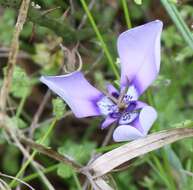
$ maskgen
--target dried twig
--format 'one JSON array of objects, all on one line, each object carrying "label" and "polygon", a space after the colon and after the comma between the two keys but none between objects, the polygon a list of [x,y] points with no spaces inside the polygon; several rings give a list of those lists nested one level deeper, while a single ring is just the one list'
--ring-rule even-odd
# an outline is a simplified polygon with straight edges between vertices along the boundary
[{"label": "dried twig", "polygon": [[7,98],[10,88],[12,80],[13,73],[16,62],[17,54],[18,56],[19,44],[19,36],[23,28],[23,26],[26,20],[29,7],[30,3],[30,0],[23,0],[21,5],[20,8],[19,13],[15,27],[15,28],[12,41],[8,59],[8,61],[6,75],[4,79],[3,85],[0,92],[0,110],[4,112],[6,108],[6,104]]},{"label": "dried twig", "polygon": [[43,99],[40,104],[34,116],[31,124],[29,130],[30,128],[29,133],[29,137],[32,138],[35,130],[36,128],[36,126],[39,121],[40,117],[42,114],[45,106],[50,98],[51,94],[51,91],[49,90],[47,90],[46,94],[45,94]]},{"label": "dried twig", "polygon": [[[109,142],[111,138],[113,132],[115,128],[115,125],[114,125],[110,127],[101,145],[101,147],[102,147],[106,146]],[[91,158],[87,164],[87,166],[95,160],[103,154],[99,154],[93,153],[92,157]],[[102,179],[101,178],[95,181],[95,183],[99,186],[103,186],[104,184],[105,183],[107,183]],[[84,183],[83,188],[85,190],[86,190],[89,184],[90,180],[87,178]],[[108,187],[110,190],[110,186],[109,188],[107,184],[106,184],[107,190],[108,190]],[[92,184],[91,184],[92,186],[94,185]],[[100,187],[99,188],[100,190]]]},{"label": "dried twig", "polygon": [[[36,190],[34,188],[27,183],[19,179],[9,175],[5,174],[4,174],[0,172],[0,176],[8,178],[13,179],[20,182],[21,183],[25,185],[32,190]],[[7,190],[10,189],[8,185],[6,186],[7,188]],[[3,188],[2,190],[4,190]],[[6,189],[5,188],[5,190],[6,190]]]},{"label": "dried twig", "polygon": [[[2,112],[0,120],[0,127],[4,128],[7,133],[11,136],[18,147],[22,152],[25,156],[29,157],[29,155],[28,153],[18,140],[15,135],[15,131],[11,131],[13,130],[8,128],[10,127],[5,126],[6,122],[6,113],[5,115],[6,109],[6,105],[9,92],[11,86],[12,78],[16,61],[18,55],[19,47],[19,37],[22,30],[27,17],[28,10],[30,5],[30,0],[23,0],[20,7],[18,16],[16,24],[10,49],[8,59],[8,61],[6,73],[4,80],[3,85],[0,92],[0,109]],[[38,165],[34,162],[32,162],[33,166],[37,169]]]},{"label": "dried twig", "polygon": [[[87,14],[83,14],[85,15],[83,16],[81,21],[78,27],[78,29],[80,29],[85,25],[87,18]],[[96,1],[97,0],[91,0],[88,7],[89,7],[89,9],[90,11],[93,7]]]},{"label": "dried twig", "polygon": [[[0,128],[3,128],[7,135],[13,140],[15,144],[20,150],[26,158],[30,159],[31,155],[30,157],[29,153],[24,147],[21,143],[19,139],[21,138],[19,138],[21,134],[18,130],[18,129],[13,126],[9,125],[9,118],[7,116],[0,114]],[[37,172],[41,177],[46,185],[49,187],[49,190],[54,190],[53,186],[51,184],[40,169],[40,164],[39,164],[33,160],[32,161],[32,165]],[[4,123],[1,122],[4,121]],[[3,120],[2,118],[3,116]]]},{"label": "dried twig", "polygon": [[26,139],[25,137],[19,137],[21,142],[30,147],[31,148],[32,148],[41,153],[48,156],[48,157],[53,158],[53,159],[65,164],[72,166],[74,170],[75,169],[78,172],[81,168],[82,166],[77,163],[73,160],[72,160],[64,155],[62,155],[55,151],[50,148],[48,148],[40,144],[34,142],[34,141]]}]

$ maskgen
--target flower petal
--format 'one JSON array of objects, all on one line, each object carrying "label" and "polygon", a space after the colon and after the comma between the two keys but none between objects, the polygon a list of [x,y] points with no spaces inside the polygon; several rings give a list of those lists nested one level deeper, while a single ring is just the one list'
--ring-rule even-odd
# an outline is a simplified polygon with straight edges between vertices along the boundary
[{"label": "flower petal", "polygon": [[106,86],[108,93],[109,93],[116,98],[120,97],[119,96],[119,94],[118,90],[111,84],[109,82]]},{"label": "flower petal", "polygon": [[130,112],[125,111],[121,116],[119,120],[119,124],[121,125],[125,125],[130,123],[136,119],[138,116],[140,114],[136,111]]},{"label": "flower petal", "polygon": [[122,126],[118,126],[114,131],[113,136],[114,141],[118,142],[132,140],[142,137],[143,137],[142,133],[134,127],[130,125],[120,125]]},{"label": "flower petal", "polygon": [[143,135],[147,135],[148,132],[151,127],[157,118],[157,113],[155,109],[153,107],[149,106],[145,106],[141,111],[139,117],[138,124],[135,125],[136,128],[141,129],[142,129]]},{"label": "flower petal", "polygon": [[123,141],[136,140],[134,139],[140,138],[146,136],[149,130],[153,124],[157,117],[157,113],[153,107],[149,106],[145,106],[141,111],[138,118],[128,125],[121,125],[116,128],[113,134],[113,136],[114,140],[118,142]]},{"label": "flower petal", "polygon": [[144,108],[146,106],[148,106],[145,102],[139,101],[134,102],[136,103],[135,109],[133,110],[136,110]]},{"label": "flower petal", "polygon": [[107,116],[103,122],[101,126],[101,129],[105,129],[106,128],[116,121],[118,120],[115,118],[110,117],[112,116]]},{"label": "flower petal", "polygon": [[114,112],[118,109],[116,105],[106,96],[103,97],[96,103],[99,108],[101,114],[103,115],[107,115]]},{"label": "flower petal", "polygon": [[62,98],[69,106],[72,110],[75,115],[80,118],[83,117],[100,115],[100,112],[96,104],[97,101],[101,98],[102,94],[100,91],[95,88],[85,79],[83,74],[80,72],[74,72],[72,73],[67,75],[55,76],[41,76],[40,81],[47,85],[47,86]]},{"label": "flower petal", "polygon": [[135,85],[141,95],[144,91],[155,79],[159,71],[160,65],[160,37],[162,29],[162,22],[158,20],[154,21],[146,24],[129,30],[123,33],[119,36],[117,44],[118,48],[118,52],[120,57],[121,63],[121,86],[127,86],[128,81]]},{"label": "flower petal", "polygon": [[131,87],[130,85],[126,94],[125,93],[123,100],[125,103],[129,103],[131,101],[136,101],[138,98],[139,97],[137,89],[136,90],[135,86],[131,85]]}]

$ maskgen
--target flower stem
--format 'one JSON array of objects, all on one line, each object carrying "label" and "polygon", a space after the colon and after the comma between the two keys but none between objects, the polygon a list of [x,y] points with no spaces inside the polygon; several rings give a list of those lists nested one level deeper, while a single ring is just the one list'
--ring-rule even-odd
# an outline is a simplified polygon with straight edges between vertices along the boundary
[{"label": "flower stem", "polygon": [[77,190],[82,190],[82,188],[79,180],[76,172],[73,171],[73,176],[75,183],[77,187]]},{"label": "flower stem", "polygon": [[111,66],[112,69],[117,79],[119,79],[119,74],[116,68],[112,57],[104,40],[98,28],[90,11],[85,1],[86,0],[80,0],[83,7],[93,28],[93,29],[95,32],[97,37],[100,42],[106,56],[110,66]]},{"label": "flower stem", "polygon": [[[30,175],[23,178],[22,181],[23,181],[27,182],[32,180],[38,177],[40,175],[37,173],[37,172]],[[42,170],[43,173],[46,174],[53,171],[57,169],[59,164],[54,164],[56,165],[53,165],[49,167]],[[15,187],[15,186],[16,185],[12,186]]]},{"label": "flower stem", "polygon": [[130,17],[128,9],[127,2],[126,0],[121,0],[124,13],[127,26],[129,29],[132,28]]},{"label": "flower stem", "polygon": [[28,11],[30,4],[30,0],[23,0],[21,3],[17,20],[14,30],[13,36],[11,44],[8,58],[7,69],[0,92],[0,108],[2,112],[6,112],[6,107],[8,95],[10,90],[13,76],[14,69],[16,64],[17,57],[19,50],[19,39],[20,33],[21,33],[27,17]]},{"label": "flower stem", "polygon": [[19,118],[25,103],[26,99],[27,99],[27,95],[24,95],[20,101],[18,108],[17,107],[16,117]]}]

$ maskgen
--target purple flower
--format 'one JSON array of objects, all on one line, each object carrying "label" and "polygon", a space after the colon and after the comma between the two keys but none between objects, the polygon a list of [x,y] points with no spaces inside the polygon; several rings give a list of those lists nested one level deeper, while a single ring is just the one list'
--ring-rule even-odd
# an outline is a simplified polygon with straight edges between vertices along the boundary
[{"label": "purple flower", "polygon": [[105,119],[102,124],[101,128],[103,129],[115,122],[117,123],[118,127],[114,130],[113,137],[115,141],[124,141],[136,139],[145,136],[156,119],[157,118],[157,114],[154,108],[138,100],[140,95],[150,86],[157,76],[160,68],[160,39],[162,28],[162,22],[157,20],[146,24],[129,30],[121,34],[118,39],[117,46],[121,64],[121,69],[120,92],[113,86],[111,84],[107,85],[107,93],[104,93],[98,90],[87,81],[81,72],[74,72],[68,75],[54,76],[43,76],[39,79],[62,98],[63,98],[72,110],[76,117],[80,118],[85,117],[103,115]]}]

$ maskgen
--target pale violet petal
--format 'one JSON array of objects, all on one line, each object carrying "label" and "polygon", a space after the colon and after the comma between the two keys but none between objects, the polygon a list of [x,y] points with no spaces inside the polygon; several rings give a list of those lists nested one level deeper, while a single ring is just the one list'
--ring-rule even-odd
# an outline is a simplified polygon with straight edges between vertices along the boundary
[{"label": "pale violet petal", "polygon": [[121,34],[118,39],[117,46],[118,51],[121,63],[121,86],[126,86],[128,83],[128,81],[136,86],[138,91],[139,95],[143,93],[148,86],[153,82],[158,74],[160,67],[160,38],[163,24],[160,20],[156,20],[129,30]]},{"label": "pale violet petal", "polygon": [[139,122],[141,126],[141,127],[143,130],[143,134],[146,135],[147,135],[147,134],[149,130],[150,129],[157,118],[157,113],[155,109],[153,107],[149,106],[145,106],[141,111],[139,115]]},{"label": "pale violet petal", "polygon": [[148,104],[144,102],[137,100],[139,101],[134,102],[136,103],[135,109],[134,110],[142,109],[143,108],[146,106],[148,106]]},{"label": "pale violet petal", "polygon": [[85,78],[83,74],[80,72],[74,72],[72,73],[67,75],[53,76],[42,76],[40,80],[45,84],[53,91],[61,97],[69,106],[72,110],[75,115],[80,118],[83,117],[92,116],[96,116],[101,114],[96,104],[96,103],[100,98],[100,97],[104,95],[98,90],[91,85]]},{"label": "pale violet petal", "polygon": [[107,116],[101,125],[101,129],[104,129],[108,127],[116,121],[118,120],[115,118],[110,117],[112,116]]},{"label": "pale violet petal", "polygon": [[138,138],[143,137],[143,134],[138,130],[134,127],[130,125],[120,125],[122,126],[118,126],[114,131],[113,136],[114,141],[119,142],[133,140]]}]

